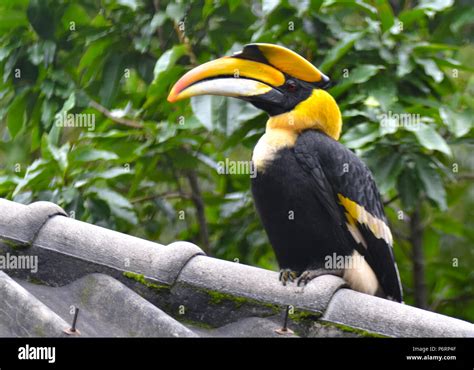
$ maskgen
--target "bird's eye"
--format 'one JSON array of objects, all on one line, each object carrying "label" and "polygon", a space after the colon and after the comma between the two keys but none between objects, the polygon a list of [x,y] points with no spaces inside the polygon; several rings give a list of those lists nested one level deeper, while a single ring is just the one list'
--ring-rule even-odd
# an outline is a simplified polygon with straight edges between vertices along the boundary
[{"label": "bird's eye", "polygon": [[295,81],[291,80],[287,80],[286,83],[286,87],[289,92],[295,92],[297,89],[297,85]]}]

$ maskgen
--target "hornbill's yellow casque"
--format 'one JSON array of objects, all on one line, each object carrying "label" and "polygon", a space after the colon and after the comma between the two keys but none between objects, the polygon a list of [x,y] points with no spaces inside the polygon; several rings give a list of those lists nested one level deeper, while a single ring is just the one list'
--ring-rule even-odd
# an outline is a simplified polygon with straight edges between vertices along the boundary
[{"label": "hornbill's yellow casque", "polygon": [[[284,282],[298,278],[298,285],[322,274],[335,274],[343,277],[352,289],[402,302],[402,290],[392,248],[392,236],[385,216],[382,202],[371,173],[364,163],[352,152],[338,142],[342,124],[340,111],[334,99],[326,90],[330,79],[301,56],[286,48],[270,44],[248,44],[241,52],[206,63],[189,71],[173,87],[167,99],[171,102],[194,96],[208,94],[236,97],[247,101],[269,114],[265,132],[254,149],[252,158],[257,168],[257,175],[252,181],[252,190],[257,210],[276,254],[281,269],[280,278]],[[329,269],[327,263],[333,257],[359,261],[350,266],[333,264]]]}]

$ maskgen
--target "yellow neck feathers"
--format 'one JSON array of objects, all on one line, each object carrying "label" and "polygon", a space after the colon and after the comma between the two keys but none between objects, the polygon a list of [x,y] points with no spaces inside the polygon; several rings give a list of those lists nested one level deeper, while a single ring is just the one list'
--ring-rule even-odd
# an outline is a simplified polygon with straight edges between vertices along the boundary
[{"label": "yellow neck feathers", "polygon": [[323,90],[315,89],[309,98],[299,103],[291,112],[287,112],[276,116],[272,116],[267,122],[267,130],[279,129],[288,130],[295,132],[300,132],[307,129],[318,129],[334,139],[338,140],[340,135],[342,124],[341,114],[336,102],[330,94]]}]

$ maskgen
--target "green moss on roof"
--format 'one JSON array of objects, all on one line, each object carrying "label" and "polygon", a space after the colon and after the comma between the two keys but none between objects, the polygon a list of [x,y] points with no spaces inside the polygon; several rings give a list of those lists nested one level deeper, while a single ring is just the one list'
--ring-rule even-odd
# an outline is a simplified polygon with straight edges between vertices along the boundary
[{"label": "green moss on roof", "polygon": [[297,322],[308,321],[314,321],[318,320],[321,316],[321,313],[317,312],[302,310],[298,309],[294,309],[293,313],[289,313],[289,318],[293,321]]},{"label": "green moss on roof", "polygon": [[230,294],[208,289],[198,288],[207,294],[210,298],[208,303],[215,305],[220,305],[226,301],[231,302],[238,308],[242,307],[244,304],[255,305],[267,308],[273,313],[271,314],[277,314],[282,312],[282,307],[278,305],[270,303],[260,301],[247,297],[237,296]]},{"label": "green moss on roof", "polygon": [[21,244],[16,241],[14,241],[7,239],[0,239],[0,240],[5,246],[9,247],[14,250],[21,250],[30,247],[30,245],[28,244]]},{"label": "green moss on roof", "polygon": [[154,283],[153,283],[147,280],[143,274],[139,274],[132,272],[126,271],[122,273],[124,277],[131,279],[143,285],[148,288],[156,291],[161,293],[165,290],[169,290],[171,288],[167,285],[165,285]]},{"label": "green moss on roof", "polygon": [[194,327],[209,330],[216,329],[216,327],[202,321],[193,320],[187,317],[184,317],[184,315],[175,315],[174,318],[178,321],[184,325],[188,325]]},{"label": "green moss on roof", "polygon": [[379,333],[371,332],[358,328],[356,328],[339,323],[330,322],[326,321],[318,321],[319,324],[323,326],[328,326],[336,328],[342,331],[359,335],[365,337],[386,338],[388,337]]},{"label": "green moss on roof", "polygon": [[247,298],[239,297],[229,294],[211,290],[206,290],[206,292],[210,297],[210,303],[216,305],[222,304],[221,303],[226,300],[234,302],[235,303],[237,308],[241,307],[243,304],[248,302]]},{"label": "green moss on roof", "polygon": [[93,289],[92,290],[92,285],[95,284],[95,280],[91,277],[89,277],[86,282],[86,284],[82,290],[80,294],[80,300],[81,304],[86,305],[88,305]]},{"label": "green moss on roof", "polygon": [[48,285],[43,281],[30,275],[28,276],[27,277],[27,281],[30,283],[37,285]]},{"label": "green moss on roof", "polygon": [[40,325],[34,327],[33,331],[35,335],[36,336],[41,337],[45,337],[44,327]]}]

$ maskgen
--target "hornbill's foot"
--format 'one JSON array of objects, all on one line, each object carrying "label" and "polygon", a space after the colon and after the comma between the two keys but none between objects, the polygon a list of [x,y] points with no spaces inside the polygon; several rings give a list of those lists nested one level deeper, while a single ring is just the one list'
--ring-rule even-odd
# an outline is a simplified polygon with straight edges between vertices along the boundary
[{"label": "hornbill's foot", "polygon": [[281,269],[280,271],[279,280],[282,282],[283,286],[286,286],[287,282],[292,282],[297,278],[299,274],[297,272],[290,269]]},{"label": "hornbill's foot", "polygon": [[318,268],[320,269],[308,270],[304,271],[299,277],[297,281],[297,286],[304,285],[305,285],[313,279],[323,275],[332,275],[340,277],[344,276],[343,275],[343,270],[339,269],[332,269]]}]

